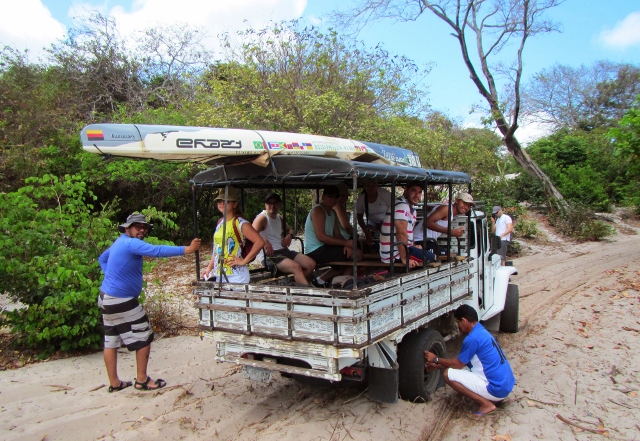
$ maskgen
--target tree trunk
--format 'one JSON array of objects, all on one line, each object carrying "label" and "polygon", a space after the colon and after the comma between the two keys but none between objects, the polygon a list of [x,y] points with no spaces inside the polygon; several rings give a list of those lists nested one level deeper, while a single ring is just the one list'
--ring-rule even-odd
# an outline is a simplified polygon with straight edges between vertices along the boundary
[{"label": "tree trunk", "polygon": [[545,192],[557,207],[563,210],[569,207],[566,201],[548,177],[531,159],[524,149],[523,150],[518,140],[513,136],[504,139],[503,140],[508,150],[529,175],[541,181]]},{"label": "tree trunk", "polygon": [[556,207],[564,211],[569,206],[562,195],[544,172],[530,157],[522,147],[514,134],[517,128],[517,125],[509,125],[504,116],[499,110],[495,102],[487,99],[493,106],[492,113],[497,124],[497,127],[503,136],[503,141],[508,150],[529,175],[541,181],[545,192]]}]

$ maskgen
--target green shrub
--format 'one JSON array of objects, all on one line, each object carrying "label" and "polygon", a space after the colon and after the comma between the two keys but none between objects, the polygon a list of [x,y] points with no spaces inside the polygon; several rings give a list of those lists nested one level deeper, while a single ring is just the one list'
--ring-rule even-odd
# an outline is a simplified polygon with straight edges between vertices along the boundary
[{"label": "green shrub", "polygon": [[514,226],[514,232],[516,237],[532,238],[536,236],[539,231],[537,223],[535,220],[524,217],[521,217],[518,221]]},{"label": "green shrub", "polygon": [[513,256],[518,255],[522,251],[522,247],[520,243],[517,241],[513,240],[509,242],[509,243],[507,251],[507,256]]},{"label": "green shrub", "polygon": [[591,241],[598,241],[604,238],[615,234],[615,229],[611,226],[602,221],[598,220],[592,220],[584,225],[580,233],[579,237],[584,240]]},{"label": "green shrub", "polygon": [[102,277],[97,258],[116,235],[115,227],[109,219],[110,207],[94,213],[91,203],[93,196],[78,178],[67,176],[63,179],[46,175],[41,178],[28,178],[26,186],[15,192],[0,195],[0,292],[5,292],[15,301],[21,302],[25,307],[1,313],[1,324],[10,328],[19,345],[40,350],[42,355],[47,355],[58,349],[67,350],[86,348],[98,348],[101,340],[100,317],[96,302]]},{"label": "green shrub", "polygon": [[577,204],[573,204],[564,212],[555,212],[549,215],[549,221],[561,234],[583,240],[595,241],[600,240],[615,233],[615,229],[601,221],[595,219],[593,211],[589,208],[583,205]]},{"label": "green shrub", "polygon": [[[57,350],[98,349],[102,341],[101,316],[96,302],[103,276],[97,258],[118,236],[116,225],[110,219],[113,215],[114,206],[105,206],[96,211],[91,203],[95,198],[79,176],[66,176],[62,179],[47,175],[40,178],[28,178],[26,186],[13,193],[0,194],[0,291],[8,294],[13,301],[22,303],[24,307],[0,314],[0,326],[8,326],[16,338],[15,345],[39,350],[42,357]],[[160,221],[166,229],[175,229],[174,214],[149,208],[142,210],[149,220]],[[149,243],[168,243],[151,236]],[[145,273],[153,266],[153,262],[144,262]]]}]

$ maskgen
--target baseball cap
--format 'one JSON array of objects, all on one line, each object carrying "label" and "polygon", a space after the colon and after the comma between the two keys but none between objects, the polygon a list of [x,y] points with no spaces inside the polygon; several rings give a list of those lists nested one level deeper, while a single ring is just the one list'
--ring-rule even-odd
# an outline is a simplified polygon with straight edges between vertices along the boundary
[{"label": "baseball cap", "polygon": [[475,206],[475,204],[473,198],[471,194],[464,192],[462,192],[457,195],[456,200],[462,200],[462,201],[470,204],[471,206]]},{"label": "baseball cap", "polygon": [[272,199],[276,202],[282,202],[281,197],[276,193],[272,193],[274,192],[270,193],[265,197],[264,202],[267,203],[267,201],[268,201]]},{"label": "baseball cap", "polygon": [[492,214],[497,214],[501,209],[501,207],[499,206],[494,206],[492,210]]}]

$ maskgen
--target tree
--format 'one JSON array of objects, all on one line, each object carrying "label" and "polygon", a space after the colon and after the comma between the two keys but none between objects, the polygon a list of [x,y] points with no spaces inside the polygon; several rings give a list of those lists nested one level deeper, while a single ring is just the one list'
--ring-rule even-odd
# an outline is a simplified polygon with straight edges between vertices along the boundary
[{"label": "tree", "polygon": [[[437,1],[421,0],[363,0],[355,10],[351,11],[350,16],[363,17],[367,20],[389,18],[404,20],[415,20],[428,10],[452,28],[452,36],[458,41],[463,60],[475,85],[489,107],[490,119],[494,121],[506,147],[525,171],[541,181],[548,196],[561,207],[566,207],[566,202],[549,178],[532,160],[520,144],[515,135],[521,110],[521,84],[523,65],[522,56],[526,41],[532,36],[557,31],[557,25],[544,19],[543,15],[547,10],[560,4],[563,0],[441,0]],[[512,64],[508,66],[500,64],[491,67],[490,62],[507,47],[511,47],[511,41],[515,41],[516,50]],[[496,79],[498,74],[504,75],[509,86],[501,99]],[[475,48],[475,60],[472,53]]]},{"label": "tree", "polygon": [[612,129],[608,132],[614,143],[616,155],[625,163],[625,169],[624,178],[629,184],[627,197],[630,202],[636,205],[636,211],[640,213],[640,110],[640,97],[639,95],[635,106],[628,110],[625,115],[620,121],[618,127]]},{"label": "tree", "polygon": [[590,66],[582,66],[575,68],[558,64],[536,74],[524,92],[524,101],[526,105],[526,111],[532,120],[547,124],[556,130],[563,128],[591,130],[601,127],[613,127],[633,105],[640,90],[640,67],[629,64],[614,63],[606,61],[599,61]]},{"label": "tree", "polygon": [[95,12],[82,21],[78,26],[69,30],[67,38],[51,46],[48,50],[51,65],[60,69],[74,92],[73,104],[85,123],[102,120],[104,116],[116,112],[123,106],[138,112],[149,107],[180,105],[186,100],[192,99],[197,85],[196,79],[206,68],[210,55],[202,44],[204,36],[201,32],[189,29],[186,25],[178,24],[160,31],[151,28],[144,31],[133,42],[119,35],[115,19]]},{"label": "tree", "polygon": [[322,134],[327,136],[356,137],[370,129],[371,120],[380,117],[423,115],[426,108],[415,85],[423,73],[408,59],[390,55],[379,47],[369,50],[356,42],[342,38],[335,30],[324,33],[312,28],[299,29],[296,22],[275,24],[261,31],[249,30],[239,35],[242,40],[239,44],[227,38],[225,44],[230,52],[226,61],[213,64],[206,76],[205,92],[199,104],[200,124],[207,125]]}]

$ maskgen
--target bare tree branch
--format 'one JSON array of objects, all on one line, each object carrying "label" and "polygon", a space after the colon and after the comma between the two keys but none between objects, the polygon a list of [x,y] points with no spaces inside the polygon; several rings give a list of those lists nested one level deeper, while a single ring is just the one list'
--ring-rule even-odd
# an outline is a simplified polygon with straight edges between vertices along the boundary
[{"label": "bare tree branch", "polygon": [[[562,207],[567,206],[562,196],[542,170],[532,161],[515,136],[522,104],[521,87],[523,64],[523,53],[526,42],[530,37],[559,30],[559,26],[543,18],[545,12],[565,1],[563,0],[361,0],[357,7],[350,12],[350,19],[357,18],[364,21],[385,19],[389,18],[399,20],[415,20],[425,12],[430,12],[443,21],[452,29],[452,35],[458,42],[463,60],[473,82],[488,105],[491,117],[502,136],[504,144],[517,161],[529,174],[541,180],[548,195]],[[512,72],[504,79],[509,80],[509,90],[505,95],[513,99],[510,108],[500,98],[494,73],[495,69],[489,61],[500,54],[504,56],[505,49],[510,48],[512,39],[517,41]],[[475,38],[469,38],[467,30],[471,31]],[[470,54],[474,48],[476,60]],[[341,14],[342,19],[349,14]]]}]

